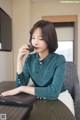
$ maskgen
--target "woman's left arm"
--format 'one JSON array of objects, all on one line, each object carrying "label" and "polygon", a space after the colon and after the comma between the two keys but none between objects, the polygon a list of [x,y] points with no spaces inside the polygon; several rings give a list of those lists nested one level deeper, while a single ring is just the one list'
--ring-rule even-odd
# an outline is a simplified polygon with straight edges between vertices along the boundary
[{"label": "woman's left arm", "polygon": [[35,89],[34,91],[35,87],[25,86],[20,86],[20,87],[10,90],[6,91],[1,93],[1,96],[9,96],[18,94],[22,92],[34,95],[36,94],[34,93]]}]

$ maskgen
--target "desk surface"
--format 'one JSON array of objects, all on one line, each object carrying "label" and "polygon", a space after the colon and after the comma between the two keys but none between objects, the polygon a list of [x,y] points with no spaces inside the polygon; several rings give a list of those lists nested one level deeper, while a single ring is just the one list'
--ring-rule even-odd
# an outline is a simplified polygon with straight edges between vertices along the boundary
[{"label": "desk surface", "polygon": [[[66,106],[67,105],[65,105],[59,100],[50,101],[48,100],[36,100],[33,104],[33,108],[30,114],[30,117],[27,119],[24,120],[75,120],[75,119],[71,112]],[[8,81],[0,83],[0,92],[11,89],[15,88],[15,81]]]}]

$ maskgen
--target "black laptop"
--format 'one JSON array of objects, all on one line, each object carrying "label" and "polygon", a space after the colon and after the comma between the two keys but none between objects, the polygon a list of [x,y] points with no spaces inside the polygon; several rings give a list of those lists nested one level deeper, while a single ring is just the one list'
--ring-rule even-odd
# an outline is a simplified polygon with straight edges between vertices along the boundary
[{"label": "black laptop", "polygon": [[32,102],[36,100],[38,98],[36,96],[25,93],[19,93],[19,94],[11,96],[7,96],[3,97],[5,96],[0,96],[0,104],[9,105],[22,106],[29,106],[33,103]]}]

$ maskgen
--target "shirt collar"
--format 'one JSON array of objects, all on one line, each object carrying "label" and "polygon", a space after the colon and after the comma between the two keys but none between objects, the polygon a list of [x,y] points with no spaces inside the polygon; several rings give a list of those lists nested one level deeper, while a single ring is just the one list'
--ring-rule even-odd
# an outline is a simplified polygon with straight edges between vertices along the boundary
[{"label": "shirt collar", "polygon": [[[53,57],[55,53],[50,53],[41,61],[42,63],[47,62]],[[36,53],[36,59],[39,63],[40,62],[39,59],[39,55],[40,54]]]}]

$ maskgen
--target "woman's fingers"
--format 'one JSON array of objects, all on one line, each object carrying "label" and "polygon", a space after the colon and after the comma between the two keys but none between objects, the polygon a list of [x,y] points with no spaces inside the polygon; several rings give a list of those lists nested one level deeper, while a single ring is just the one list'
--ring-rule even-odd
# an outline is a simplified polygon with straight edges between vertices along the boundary
[{"label": "woman's fingers", "polygon": [[19,87],[8,91],[6,91],[2,93],[1,92],[1,96],[8,96],[15,95],[21,92],[20,89],[22,87]]},{"label": "woman's fingers", "polygon": [[25,55],[30,53],[30,51],[28,49],[27,51],[28,45],[24,45],[19,49],[18,58],[23,58]]}]

